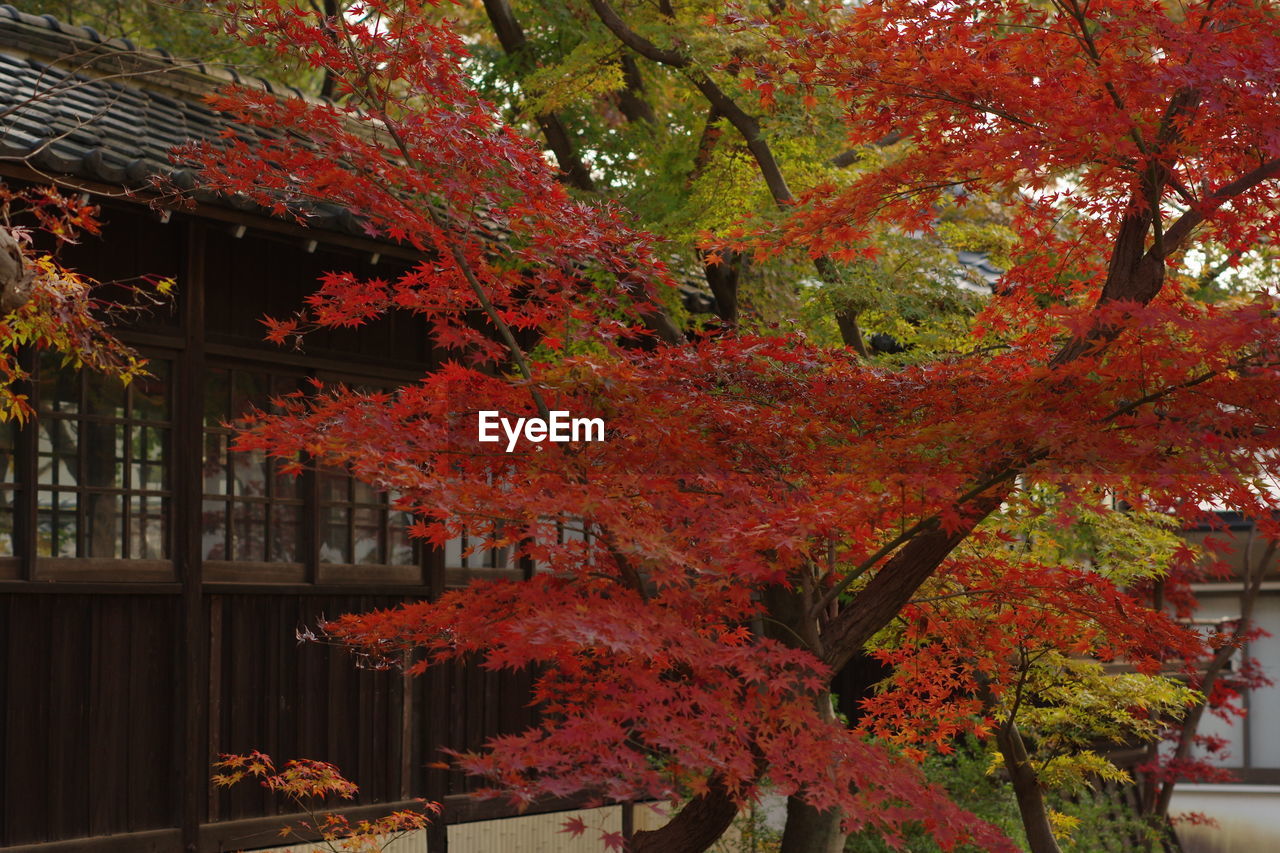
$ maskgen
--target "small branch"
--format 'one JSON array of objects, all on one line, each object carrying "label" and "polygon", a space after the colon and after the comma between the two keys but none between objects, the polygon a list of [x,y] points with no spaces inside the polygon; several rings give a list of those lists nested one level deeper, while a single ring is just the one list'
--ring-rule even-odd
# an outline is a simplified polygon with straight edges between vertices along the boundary
[{"label": "small branch", "polygon": [[1280,176],[1280,158],[1276,158],[1260,164],[1249,172],[1222,186],[1209,195],[1196,207],[1186,212],[1167,229],[1164,236],[1164,252],[1166,257],[1180,249],[1185,243],[1195,228],[1206,219],[1205,211],[1215,209],[1230,200],[1246,192],[1266,180]]},{"label": "small branch", "polygon": [[[554,112],[543,112],[536,115],[536,121],[555,156],[565,183],[587,192],[594,192],[596,187],[588,169],[581,159],[562,120]],[[522,60],[528,45],[526,36],[514,13],[509,0],[484,0],[484,6],[494,32],[505,53],[514,58]]]},{"label": "small branch", "polygon": [[[847,150],[827,160],[828,165],[837,168],[845,168],[854,164],[861,158],[861,151],[856,148]],[[905,133],[899,130],[895,130],[870,144],[873,148],[883,148],[893,145],[906,137]]]}]

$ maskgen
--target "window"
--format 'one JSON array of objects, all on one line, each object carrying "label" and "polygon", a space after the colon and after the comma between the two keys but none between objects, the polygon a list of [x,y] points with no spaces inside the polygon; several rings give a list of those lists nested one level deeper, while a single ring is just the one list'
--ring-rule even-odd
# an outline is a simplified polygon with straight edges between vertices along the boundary
[{"label": "window", "polygon": [[298,478],[280,473],[282,461],[267,458],[260,452],[231,452],[232,429],[223,425],[257,408],[267,409],[271,398],[296,390],[298,378],[228,367],[212,367],[207,374],[204,389],[204,430],[202,478],[202,555],[205,560],[291,563],[303,561],[300,545],[303,498]]},{"label": "window", "polygon": [[[171,396],[171,363],[163,358],[152,359],[147,369],[154,375],[136,379],[130,385],[86,371],[63,369],[56,355],[45,355],[40,361],[36,450],[36,555],[43,557],[100,557],[158,561],[169,557]],[[11,509],[13,489],[7,489],[9,505]]]},{"label": "window", "polygon": [[388,496],[378,492],[368,485],[342,472],[324,471],[319,474],[320,537],[319,542],[319,559],[321,563],[352,564],[410,565],[416,563],[413,544],[407,534],[411,520],[410,514],[392,509]]},{"label": "window", "polygon": [[[239,366],[211,366],[204,387],[202,494],[202,556],[206,561],[276,565],[248,575],[217,574],[225,580],[304,581],[308,564],[340,568],[321,572],[321,582],[388,578],[379,573],[343,568],[380,566],[412,569],[395,575],[418,583],[421,577],[416,550],[408,535],[410,515],[392,509],[388,497],[342,471],[326,470],[298,477],[282,473],[283,460],[272,459],[257,451],[231,451],[234,429],[224,425],[255,409],[270,410],[270,400],[296,390],[304,377]],[[309,545],[304,533],[314,525],[315,542]]]},{"label": "window", "polygon": [[501,539],[503,532],[501,522],[470,524],[460,536],[446,542],[444,549],[445,580],[447,586],[463,586],[477,578],[492,579],[509,578],[518,579],[524,575],[514,556],[511,546],[495,546],[491,544]]},{"label": "window", "polygon": [[11,422],[0,424],[0,557],[11,557],[16,555],[15,531],[17,482],[16,459],[16,424]]},{"label": "window", "polygon": [[[201,508],[197,545],[206,581],[230,583],[423,583],[423,551],[409,536],[412,516],[394,508],[392,498],[338,470],[322,470],[295,476],[282,473],[285,462],[255,451],[232,451],[234,429],[228,424],[255,409],[269,409],[272,399],[295,391],[305,379],[303,369],[284,370],[231,360],[211,365],[195,388],[197,421],[182,425],[175,423],[175,356],[152,356],[148,369],[154,374],[128,383],[64,367],[56,355],[44,355],[36,365],[34,401],[39,415],[22,430],[0,423],[0,577],[20,577],[25,570],[17,557],[32,553],[40,579],[169,580],[173,578],[175,500],[173,466],[184,465],[181,481]],[[201,442],[198,458],[176,458],[175,434],[180,425]],[[131,568],[104,572],[99,564],[66,562],[85,558],[133,561]]]}]

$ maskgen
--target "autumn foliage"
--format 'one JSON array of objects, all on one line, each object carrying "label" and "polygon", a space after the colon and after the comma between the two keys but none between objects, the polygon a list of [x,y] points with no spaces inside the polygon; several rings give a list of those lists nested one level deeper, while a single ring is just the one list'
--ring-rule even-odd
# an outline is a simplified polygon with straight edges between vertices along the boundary
[{"label": "autumn foliage", "polygon": [[[943,843],[1009,849],[993,830],[952,807],[908,766],[831,715],[827,680],[898,619],[910,625],[896,653],[897,681],[878,701],[877,732],[891,739],[931,719],[939,742],[966,725],[982,730],[989,703],[1017,688],[1019,649],[1125,659],[1152,673],[1169,656],[1195,655],[1197,641],[1137,594],[1084,565],[1026,560],[1015,537],[984,518],[1039,512],[1036,487],[1067,496],[1052,510],[1065,528],[1080,511],[1123,505],[1205,520],[1209,504],[1235,507],[1277,536],[1270,476],[1280,444],[1280,314],[1265,290],[1216,305],[1191,298],[1188,271],[1209,242],[1243,250],[1275,234],[1280,153],[1280,28],[1268,3],[880,2],[853,8],[776,4],[770,12],[727,8],[716,21],[741,36],[740,61],[717,71],[745,105],[765,115],[783,100],[839,104],[852,147],[900,134],[903,148],[841,183],[819,183],[772,215],[707,238],[765,261],[798,250],[831,265],[874,262],[876,229],[929,233],[940,205],[970,202],[998,207],[1015,233],[1012,260],[962,348],[890,363],[816,345],[802,334],[744,328],[685,340],[664,324],[662,306],[674,284],[665,249],[612,206],[572,196],[536,144],[502,123],[465,78],[463,41],[427,6],[369,0],[337,19],[270,2],[230,7],[228,29],[249,42],[295,52],[334,75],[335,101],[284,100],[254,87],[232,88],[213,102],[241,124],[217,145],[185,149],[212,186],[304,221],[316,201],[347,206],[370,234],[420,249],[424,261],[386,281],[334,270],[296,317],[268,321],[269,338],[289,342],[314,325],[357,325],[392,309],[414,312],[444,359],[418,382],[386,394],[330,388],[284,401],[285,413],[256,420],[241,445],[350,468],[418,514],[415,534],[437,547],[465,532],[483,548],[507,548],[539,569],[526,581],[475,583],[431,601],[333,621],[328,634],[378,658],[412,651],[415,670],[469,656],[494,669],[535,667],[543,724],[456,759],[518,802],[582,791],[606,800],[692,797],[731,808],[767,786],[842,816],[847,827],[920,821]],[[604,443],[522,445],[513,453],[475,441],[477,410],[542,416],[554,409],[607,421]],[[965,607],[930,608],[935,596],[965,597]],[[656,59],[681,68],[678,43]]]},{"label": "autumn foliage", "polygon": [[118,282],[109,297],[102,295],[107,286],[62,265],[59,259],[60,249],[100,230],[96,208],[46,185],[21,189],[0,185],[0,228],[3,232],[3,303],[0,307],[0,423],[12,419],[21,423],[33,414],[24,383],[29,377],[19,355],[26,348],[60,353],[65,363],[129,381],[145,371],[145,362],[112,334],[111,325],[169,302],[173,281],[147,275],[130,282]]},{"label": "autumn foliage", "polygon": [[281,829],[280,837],[318,844],[319,848],[334,853],[379,853],[401,836],[425,828],[440,810],[438,804],[423,802],[419,808],[397,810],[376,819],[352,821],[342,814],[324,810],[332,802],[353,800],[359,789],[334,766],[326,762],[307,759],[293,759],[278,769],[269,755],[255,751],[244,755],[223,754],[213,765],[216,772],[212,778],[216,787],[227,788],[245,781],[256,781],[264,788],[288,801],[291,809],[307,813],[307,819]]}]

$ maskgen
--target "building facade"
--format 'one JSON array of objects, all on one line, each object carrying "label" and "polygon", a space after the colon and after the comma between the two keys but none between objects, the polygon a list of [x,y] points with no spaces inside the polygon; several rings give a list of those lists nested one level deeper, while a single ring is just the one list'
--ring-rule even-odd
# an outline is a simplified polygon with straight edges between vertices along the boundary
[{"label": "building facade", "polygon": [[[152,209],[144,191],[147,176],[169,168],[167,151],[187,138],[216,136],[223,124],[198,98],[221,80],[90,31],[0,8],[0,178],[14,184],[56,183],[101,205],[106,227],[60,255],[64,265],[104,282],[157,274],[178,280],[176,304],[143,317],[119,334],[148,359],[150,376],[128,384],[65,368],[56,357],[29,352],[34,422],[0,425],[0,846],[26,853],[222,851],[277,845],[285,805],[250,783],[228,792],[210,786],[210,764],[218,754],[263,750],[279,760],[302,757],[332,761],[362,789],[352,815],[369,816],[423,797],[445,803],[446,822],[500,818],[509,808],[467,798],[468,780],[433,766],[442,748],[475,749],[489,736],[529,726],[528,678],[457,665],[409,681],[396,671],[363,670],[345,650],[299,639],[325,618],[431,596],[476,577],[523,577],[524,567],[463,556],[463,543],[436,551],[408,539],[406,518],[382,495],[337,469],[284,477],[275,461],[233,450],[227,421],[313,379],[384,388],[416,377],[433,362],[424,330],[406,314],[358,330],[318,333],[301,353],[264,345],[260,316],[292,313],[326,270],[393,273],[418,260],[411,253],[355,235],[343,210],[316,210],[315,227],[304,229],[226,200],[208,199],[189,211]],[[437,828],[431,849],[444,850],[448,835]]]}]

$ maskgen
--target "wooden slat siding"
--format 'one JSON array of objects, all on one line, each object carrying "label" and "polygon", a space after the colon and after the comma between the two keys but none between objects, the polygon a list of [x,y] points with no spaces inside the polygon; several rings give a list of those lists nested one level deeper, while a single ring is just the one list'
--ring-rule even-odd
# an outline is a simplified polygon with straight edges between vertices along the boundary
[{"label": "wooden slat siding", "polygon": [[477,722],[473,737],[477,749],[496,729],[500,699],[500,693],[491,671],[481,668],[477,662],[474,700],[479,710],[475,715]]},{"label": "wooden slat siding", "polygon": [[[458,674],[458,683],[455,694],[451,699],[458,710],[451,722],[449,744],[455,748],[471,750],[476,746],[475,742],[479,729],[478,715],[473,712],[477,707],[480,696],[476,690],[475,664],[468,660],[455,667]],[[455,783],[450,793],[465,793],[473,789],[477,783],[471,777],[455,773]]]},{"label": "wooden slat siding", "polygon": [[361,729],[369,731],[369,744],[361,744],[360,751],[366,760],[370,760],[372,765],[364,778],[377,781],[375,795],[381,801],[398,799],[397,780],[398,754],[394,758],[391,749],[391,738],[399,728],[399,715],[392,712],[396,706],[390,701],[397,680],[394,671],[379,673],[377,678],[365,679],[368,701],[362,704]]},{"label": "wooden slat siding", "polygon": [[[91,628],[86,645],[87,676],[81,689],[65,686],[66,690],[87,700],[80,717],[71,730],[63,729],[66,735],[81,731],[86,733],[78,764],[58,769],[64,783],[76,785],[60,798],[66,807],[79,809],[87,806],[88,829],[83,835],[104,835],[132,828],[126,822],[129,788],[138,783],[130,769],[131,753],[129,739],[130,696],[143,697],[152,702],[159,698],[150,693],[133,693],[133,675],[139,664],[132,656],[132,626],[119,605],[129,605],[133,599],[90,599],[82,598]],[[95,790],[89,790],[89,779],[99,780]],[[163,762],[151,772],[166,770],[168,764]],[[79,750],[80,739],[75,736],[73,749]],[[108,780],[125,784],[105,784]]]},{"label": "wooden slat siding", "polygon": [[[301,757],[290,751],[291,746],[283,741],[280,706],[288,691],[287,686],[281,679],[281,657],[288,647],[283,637],[273,637],[271,629],[281,626],[285,622],[289,601],[271,596],[265,600],[265,629],[259,655],[262,665],[262,679],[260,683],[264,689],[260,698],[259,723],[262,734],[261,748],[273,756],[278,765],[289,759]],[[274,798],[274,806],[279,807],[278,799]]]},{"label": "wooden slat siding", "polygon": [[[89,835],[88,795],[89,723],[87,694],[90,682],[86,677],[91,673],[111,684],[122,675],[107,644],[91,642],[90,627],[94,614],[88,598],[50,599],[53,606],[49,626],[49,667],[44,677],[48,679],[50,728],[46,737],[50,775],[46,793],[52,839]],[[92,744],[96,758],[106,753],[109,760],[97,763],[95,769],[108,774],[99,778],[99,784],[117,781],[117,773],[111,765],[123,756],[117,738],[101,744]],[[39,636],[39,629],[34,626],[30,637]],[[103,608],[110,606],[110,600],[101,602]]]},{"label": "wooden slat siding", "polygon": [[[166,760],[173,752],[171,709],[164,701],[172,690],[173,669],[169,642],[156,642],[174,631],[169,597],[4,596],[5,628],[0,658],[4,665],[6,698],[2,763],[4,811],[2,844],[73,838],[174,825],[175,817]],[[142,645],[154,645],[150,657],[139,652]]]},{"label": "wooden slat siding", "polygon": [[[290,756],[282,753],[276,730],[271,724],[271,710],[281,692],[281,685],[272,678],[272,660],[285,640],[280,630],[281,602],[277,597],[263,596],[252,598],[237,598],[237,606],[241,611],[252,613],[252,622],[240,648],[235,665],[247,658],[252,658],[254,664],[246,669],[246,677],[239,686],[240,693],[248,699],[243,720],[246,727],[240,730],[238,742],[244,745],[238,752],[257,747],[270,754],[280,766],[288,759],[304,756]],[[246,818],[259,814],[281,814],[286,810],[279,797],[259,788],[262,809],[243,812],[239,817]]]},{"label": "wooden slat siding", "polygon": [[[447,667],[448,679],[442,706],[447,709],[439,723],[439,747],[465,748],[465,741],[458,731],[459,726],[464,719],[465,705],[465,683],[463,666],[455,664]],[[450,772],[444,790],[446,796],[462,792],[461,781],[457,773]],[[445,756],[441,755],[440,760],[448,760]]]},{"label": "wooden slat siding", "polygon": [[[287,636],[284,642],[278,644],[275,651],[274,682],[279,685],[273,706],[275,711],[274,736],[279,756],[289,758],[303,757],[307,755],[302,749],[298,737],[298,721],[307,713],[305,707],[298,702],[298,659],[300,650],[296,641],[290,644]],[[291,601],[282,597],[279,605],[282,609],[291,603],[296,607],[306,605],[301,601]],[[284,626],[288,626],[287,616],[281,616]]]},{"label": "wooden slat siding", "polygon": [[[427,832],[428,853],[448,853],[447,823],[450,819],[451,808],[446,798],[449,784],[449,772],[434,765],[445,759],[439,750],[445,743],[445,698],[448,687],[448,674],[443,667],[436,667],[417,677],[418,704],[414,714],[415,728],[421,741],[422,768],[415,768],[415,778],[421,778],[425,799],[440,804],[441,811],[436,822],[429,826]],[[445,560],[441,548],[427,554],[426,565],[427,569],[426,580],[430,598],[436,601],[446,590]]]},{"label": "wooden slat siding", "polygon": [[[362,707],[366,698],[363,694],[361,674],[354,659],[339,649],[328,648],[331,696],[341,697],[328,708],[328,727],[329,755],[351,780],[359,784],[364,782],[368,767],[360,764],[364,753],[370,746],[367,730],[359,732]],[[344,612],[355,608],[342,606]],[[367,797],[371,791],[362,791]]]},{"label": "wooden slat siding", "polygon": [[[179,632],[179,596],[53,595],[0,597],[4,603],[6,695],[36,696],[29,705],[7,704],[5,722],[5,845],[73,838],[78,833],[114,834],[179,825],[178,789],[163,762],[182,724],[172,702],[180,653],[168,640]],[[210,600],[210,631],[224,634],[215,680],[226,678],[224,706],[235,710],[216,718],[226,734],[210,732],[211,744],[224,737],[230,749],[270,748],[279,760],[305,756],[335,761],[364,788],[364,800],[398,801],[401,762],[394,745],[404,712],[400,673],[357,670],[345,649],[293,641],[295,627],[328,616],[390,604],[388,598],[248,595]],[[487,706],[520,709],[513,694],[520,689],[471,664],[444,667],[411,683],[422,699],[409,710],[437,708],[436,728],[460,748],[475,748],[498,730],[522,729],[530,719],[512,710],[494,715]],[[235,811],[246,819],[275,812],[278,805],[247,785]],[[429,729],[415,725],[411,765],[425,783]],[[58,770],[39,779],[13,775],[16,766],[42,771],[53,760],[80,772]],[[447,702],[431,701],[430,680],[455,682]],[[16,791],[26,832],[15,834],[11,811]],[[307,743],[306,721],[318,718],[321,743]],[[457,790],[467,786],[459,776],[432,770]],[[344,733],[333,745],[339,754],[323,754],[333,732]],[[311,690],[309,673],[321,675],[321,690]],[[251,663],[272,656],[279,662],[253,668]],[[316,701],[289,701],[289,696],[311,697]],[[410,794],[434,794],[420,786]]]},{"label": "wooden slat siding", "polygon": [[[226,672],[223,705],[233,709],[222,715],[223,732],[210,736],[221,741],[224,751],[243,752],[254,748],[269,752],[279,761],[302,757],[331,761],[362,787],[362,801],[399,800],[400,774],[399,731],[402,724],[401,675],[395,670],[380,672],[356,669],[353,657],[343,648],[295,641],[297,627],[314,627],[320,619],[351,611],[361,611],[392,603],[386,599],[304,596],[226,596],[220,604],[225,613],[254,614],[226,619],[226,634],[220,643]],[[232,792],[213,813],[237,820],[256,808],[256,814],[273,813],[276,804],[256,803]],[[255,667],[244,658],[256,654],[262,662]]]},{"label": "wooden slat siding", "polygon": [[8,622],[3,653],[6,694],[11,700],[5,707],[6,724],[5,759],[1,767],[4,777],[5,844],[44,840],[50,837],[48,793],[51,774],[48,751],[51,685],[48,638],[51,599],[44,597],[36,600],[8,597]]},{"label": "wooden slat siding", "polygon": [[[398,759],[392,759],[387,750],[387,735],[398,727],[399,716],[387,700],[398,676],[393,669],[376,670],[366,667],[360,668],[355,666],[356,661],[347,653],[340,654],[354,670],[361,700],[353,715],[360,734],[354,739],[356,766],[360,771],[359,783],[362,789],[362,802],[383,802],[395,800],[394,785],[388,785],[388,768],[398,764]],[[367,597],[351,600],[343,612],[364,612],[385,606],[389,602]]]},{"label": "wooden slat siding", "polygon": [[[362,683],[363,700],[358,715],[359,725],[364,735],[357,746],[365,767],[365,777],[371,787],[368,793],[370,801],[390,801],[396,799],[393,779],[387,771],[398,764],[398,758],[392,759],[388,751],[388,735],[398,728],[399,716],[388,699],[398,677],[394,669],[378,670],[357,669],[357,677]],[[371,599],[360,599],[360,610],[371,610],[382,603]]]},{"label": "wooden slat siding", "polygon": [[[465,718],[467,722],[466,733],[466,748],[475,750],[481,747],[489,732],[486,726],[486,717],[488,713],[489,698],[486,694],[487,680],[485,671],[481,669],[478,662],[469,662],[467,669],[468,682],[467,703]],[[482,783],[468,777],[466,790],[473,790]]]},{"label": "wooden slat siding", "polygon": [[532,671],[527,668],[518,672],[506,672],[500,682],[502,686],[502,694],[500,700],[501,714],[498,726],[499,730],[505,732],[520,732],[533,725],[536,720],[536,715],[530,705],[533,682]]},{"label": "wooden slat siding", "polygon": [[[181,702],[176,695],[181,665],[179,646],[171,640],[180,630],[181,618],[180,602],[169,596],[149,596],[141,600],[146,606],[132,608],[130,634],[133,641],[126,662],[131,672],[128,695],[123,707],[128,723],[128,778],[123,781],[129,792],[128,806],[124,815],[129,831],[147,831],[170,827],[181,820],[183,790],[173,782],[178,776],[173,771],[182,740]],[[116,599],[123,607],[129,599]],[[145,697],[156,697],[156,701],[146,701]]]},{"label": "wooden slat siding", "polygon": [[[300,710],[296,744],[297,756],[322,757],[327,733],[327,720],[314,710],[328,703],[327,656],[322,649],[310,643],[296,646],[298,665],[297,681],[294,687]],[[303,602],[307,616],[305,623],[308,628],[314,628],[314,620],[310,617],[314,611]]]},{"label": "wooden slat siding", "polygon": [[421,707],[422,713],[416,716],[424,745],[424,763],[428,765],[423,772],[425,799],[441,804],[440,820],[428,828],[428,843],[429,853],[447,853],[448,835],[444,828],[451,817],[451,808],[447,801],[451,775],[449,771],[435,765],[446,759],[440,749],[447,743],[447,729],[450,704],[447,700],[450,684],[450,672],[448,668],[441,666],[430,669],[418,678],[423,682]]},{"label": "wooden slat siding", "polygon": [[[281,240],[260,232],[248,233],[238,240],[231,235],[232,229],[216,226],[208,230],[209,249],[207,313],[210,343],[277,353],[280,348],[265,344],[258,318],[263,315],[288,316],[298,309],[305,297],[317,289],[320,276],[329,270],[368,270],[367,255],[325,247],[312,254],[303,253],[297,240]],[[357,329],[315,329],[307,337],[307,354],[335,358],[348,367],[353,363],[423,363],[424,320],[407,314],[383,316]],[[382,276],[394,275],[405,266],[399,263],[376,270]]]},{"label": "wooden slat siding", "polygon": [[331,653],[326,655],[327,663],[326,674],[329,702],[326,710],[324,754],[307,756],[327,759],[343,767],[346,761],[346,772],[351,772],[349,761],[350,753],[344,748],[353,733],[344,730],[342,723],[350,718],[351,708],[356,699],[352,694],[352,661]]},{"label": "wooden slat siding", "polygon": [[392,764],[390,768],[395,778],[395,784],[390,790],[394,790],[396,799],[409,799],[413,793],[411,768],[415,759],[413,731],[413,684],[406,675],[401,674],[394,682],[394,704],[399,710],[400,724],[396,729],[389,755],[398,756],[398,762]]},{"label": "wooden slat siding", "polygon": [[[180,760],[183,731],[177,711],[181,706],[174,675],[180,668],[179,648],[171,641],[180,622],[180,602],[170,597],[151,598],[150,614],[141,614],[132,621],[129,659],[132,666],[128,702],[124,708],[128,723],[129,765],[128,828],[132,831],[148,830],[171,825],[180,814],[182,791],[172,783],[179,775],[173,772]],[[154,695],[160,700],[139,702],[134,699]]]},{"label": "wooden slat siding", "polygon": [[403,676],[395,669],[385,673],[382,680],[386,688],[379,692],[379,719],[384,720],[380,742],[380,751],[382,755],[382,783],[380,787],[380,796],[387,801],[404,799],[409,795],[402,790],[401,780],[403,707],[402,698]]},{"label": "wooden slat siding", "polygon": [[[243,753],[255,749],[269,752],[274,746],[266,740],[256,724],[255,715],[257,700],[267,689],[262,679],[261,657],[266,651],[256,634],[261,625],[261,599],[238,599],[228,601],[226,632],[224,636],[224,665],[226,673],[224,700],[227,718],[223,741],[225,750],[232,753]],[[270,813],[271,800],[263,790],[251,784],[239,786],[229,791],[227,817],[231,820]]]},{"label": "wooden slat siding", "polygon": [[[208,689],[205,725],[208,747],[206,755],[210,764],[224,751],[220,737],[223,730],[223,669],[222,659],[223,647],[222,596],[210,595],[205,597],[208,650],[207,679]],[[217,789],[202,776],[200,787],[205,803],[202,813],[205,823],[222,819],[221,807],[222,799]]]}]

